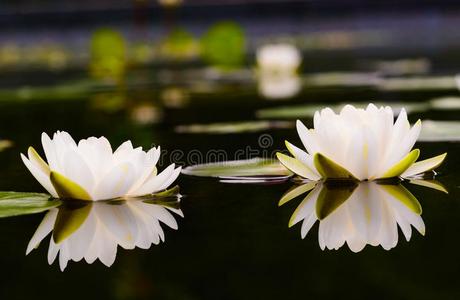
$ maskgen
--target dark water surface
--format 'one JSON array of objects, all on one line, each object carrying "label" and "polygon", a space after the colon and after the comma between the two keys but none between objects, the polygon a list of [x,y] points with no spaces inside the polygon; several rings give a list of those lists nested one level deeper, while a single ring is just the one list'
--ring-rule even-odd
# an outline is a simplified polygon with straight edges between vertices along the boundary
[{"label": "dark water surface", "polygon": [[[25,257],[26,246],[44,214],[0,219],[0,299],[7,299],[233,299],[367,299],[371,298],[394,299],[456,299],[460,297],[459,223],[460,207],[460,157],[460,144],[451,142],[417,144],[425,158],[448,151],[448,157],[436,178],[448,188],[449,194],[413,185],[405,185],[418,199],[423,209],[422,217],[426,227],[425,237],[413,229],[412,237],[408,243],[400,231],[398,245],[389,251],[368,245],[360,253],[353,253],[346,244],[338,250],[321,250],[318,243],[318,224],[314,226],[305,239],[301,239],[300,224],[288,228],[289,219],[303,198],[297,198],[278,208],[279,198],[295,184],[290,182],[268,185],[244,185],[220,183],[213,179],[181,176],[177,182],[184,196],[180,203],[185,218],[176,217],[179,227],[177,231],[164,226],[165,242],[145,250],[127,250],[119,248],[115,262],[109,269],[98,261],[90,265],[83,262],[70,262],[65,271],[60,272],[58,260],[51,266],[47,264],[48,238],[32,253]],[[0,190],[30,191],[37,192],[43,189],[22,164],[19,156],[30,144],[41,151],[40,134],[44,131],[50,134],[57,130],[67,130],[76,139],[105,135],[115,147],[129,138],[134,144],[148,147],[155,143],[167,151],[162,169],[171,161],[170,151],[177,149],[185,153],[178,161],[188,165],[186,154],[192,151],[225,150],[231,159],[235,152],[249,146],[266,154],[284,148],[284,139],[300,144],[295,129],[268,130],[255,133],[213,134],[182,134],[174,132],[174,126],[182,124],[246,120],[255,120],[255,109],[295,103],[331,103],[352,101],[365,102],[375,100],[423,102],[437,96],[456,95],[456,90],[442,90],[382,93],[368,87],[346,88],[305,88],[299,96],[289,102],[270,102],[259,97],[254,86],[227,85],[226,91],[188,95],[188,105],[182,108],[166,108],[157,89],[134,88],[124,93],[126,101],[118,111],[108,111],[100,108],[94,95],[73,100],[35,101],[20,103],[5,102],[0,104],[0,136],[14,141],[14,146],[0,153]],[[152,103],[163,116],[162,122],[150,125],[139,125],[131,118],[133,108],[140,103]],[[430,111],[410,115],[410,119],[460,119],[460,111]],[[274,142],[265,148],[257,144],[261,134],[269,134]],[[311,119],[305,118],[305,122],[310,125]]]}]

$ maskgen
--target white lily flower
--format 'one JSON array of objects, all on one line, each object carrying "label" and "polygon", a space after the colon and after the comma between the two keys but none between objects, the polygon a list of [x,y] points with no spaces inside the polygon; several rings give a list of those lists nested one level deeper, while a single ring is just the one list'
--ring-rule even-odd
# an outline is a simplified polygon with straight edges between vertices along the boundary
[{"label": "white lily flower", "polygon": [[51,209],[45,216],[28,244],[26,255],[39,246],[42,240],[52,232],[52,236],[50,240],[48,254],[48,261],[51,266],[59,254],[59,261],[61,272],[65,269],[70,260],[77,262],[83,259],[90,264],[98,259],[109,268],[115,261],[118,246],[128,250],[136,247],[147,250],[153,244],[157,245],[165,239],[164,232],[160,224],[160,221],[173,229],[177,229],[178,225],[171,211],[183,217],[182,210],[137,200],[133,200],[120,203],[113,203],[105,201],[97,202],[87,202],[75,207],[68,207],[64,205],[58,208]]},{"label": "white lily flower", "polygon": [[130,141],[125,142],[113,152],[109,141],[104,137],[97,138],[93,137],[81,140],[77,144],[67,132],[58,132],[54,134],[52,140],[46,133],[42,133],[42,143],[48,164],[47,164],[31,146],[28,150],[28,158],[21,153],[22,160],[32,174],[39,182],[53,197],[70,198],[85,200],[103,200],[121,197],[134,197],[154,193],[165,189],[173,183],[180,173],[181,169],[172,164],[157,175],[156,165],[160,156],[160,147],[150,149],[147,153],[140,147],[134,149]]},{"label": "white lily flower", "polygon": [[425,235],[425,225],[421,217],[422,209],[416,198],[406,189],[400,185],[383,185],[373,182],[362,182],[352,187],[329,187],[322,183],[316,184],[311,182],[293,190],[281,200],[280,205],[300,194],[314,188],[296,209],[289,222],[290,227],[302,221],[301,236],[305,237],[315,223],[319,220],[318,240],[321,249],[338,249],[346,243],[353,252],[359,252],[368,244],[374,246],[381,245],[386,251],[394,248],[398,242],[398,226],[400,227],[407,241],[411,238],[412,232],[411,225],[421,234]]},{"label": "white lily flower", "polygon": [[297,95],[302,89],[302,85],[300,77],[294,74],[289,74],[285,76],[277,76],[267,75],[261,74],[258,79],[258,89],[260,94],[267,99],[286,99],[291,98]]},{"label": "white lily flower", "polygon": [[398,177],[408,178],[432,170],[439,166],[446,157],[446,153],[432,158],[417,162],[420,153],[419,149],[411,150],[419,135],[422,121],[418,120],[412,128],[408,121],[406,111],[402,109],[395,123],[391,107],[378,107],[370,103],[366,109],[358,109],[351,105],[345,106],[338,115],[329,108],[316,112],[314,116],[314,129],[308,129],[301,121],[297,121],[297,130],[306,152],[286,141],[286,146],[294,158],[277,152],[277,157],[284,166],[304,178],[315,180],[331,178],[345,178],[357,180],[371,180]]},{"label": "white lily flower", "polygon": [[260,73],[270,74],[291,74],[295,73],[300,66],[302,61],[302,57],[300,52],[295,46],[288,44],[271,44],[260,47],[257,51],[256,56],[257,63]]}]

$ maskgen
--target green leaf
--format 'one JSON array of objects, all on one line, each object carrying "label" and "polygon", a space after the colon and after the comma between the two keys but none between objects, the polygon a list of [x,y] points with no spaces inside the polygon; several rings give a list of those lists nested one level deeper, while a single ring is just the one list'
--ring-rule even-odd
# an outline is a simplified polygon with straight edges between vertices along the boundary
[{"label": "green leaf", "polygon": [[202,124],[198,124],[182,125],[175,127],[175,131],[179,133],[206,134],[228,134],[237,133],[256,132],[265,131],[271,129],[275,129],[294,128],[295,123],[288,121],[247,121],[245,122],[236,122],[220,123]]},{"label": "green leaf", "polygon": [[82,201],[69,201],[60,207],[59,206],[59,211],[56,219],[53,231],[53,239],[56,244],[58,244],[74,233],[84,222],[88,216],[91,210],[92,206],[92,202]]},{"label": "green leaf", "polygon": [[358,185],[355,181],[340,181],[332,181],[324,183],[317,200],[316,205],[316,213],[319,220],[323,220],[328,216],[347,200],[351,196]]},{"label": "green leaf", "polygon": [[51,199],[51,196],[47,194],[35,193],[9,192],[0,192],[0,217],[8,217],[15,216],[38,213],[42,212],[61,205],[61,201],[57,199]]},{"label": "green leaf", "polygon": [[249,176],[276,176],[291,175],[292,173],[276,160],[259,158],[254,158],[254,159],[230,161],[216,163],[202,164],[188,167],[182,170],[182,173],[188,175],[208,177],[226,177]]},{"label": "green leaf", "polygon": [[60,198],[74,199],[83,200],[91,200],[91,196],[86,192],[86,190],[76,183],[64,176],[56,172],[51,171],[50,175],[50,179],[56,191]]},{"label": "green leaf", "polygon": [[357,180],[355,176],[343,167],[338,164],[320,153],[316,153],[314,156],[314,164],[316,168],[323,178],[328,179],[340,179]]},{"label": "green leaf", "polygon": [[381,185],[386,191],[387,192],[395,198],[400,201],[415,213],[420,215],[422,212],[422,208],[420,203],[419,202],[412,193],[406,189],[406,188],[399,184],[400,185]]},{"label": "green leaf", "polygon": [[418,141],[427,142],[455,141],[460,141],[460,121],[443,121],[423,120],[422,127]]},{"label": "green leaf", "polygon": [[402,159],[397,163],[394,165],[381,177],[378,179],[383,179],[388,178],[397,177],[404,173],[408,168],[414,164],[414,163],[418,158],[420,153],[419,149],[414,149]]}]

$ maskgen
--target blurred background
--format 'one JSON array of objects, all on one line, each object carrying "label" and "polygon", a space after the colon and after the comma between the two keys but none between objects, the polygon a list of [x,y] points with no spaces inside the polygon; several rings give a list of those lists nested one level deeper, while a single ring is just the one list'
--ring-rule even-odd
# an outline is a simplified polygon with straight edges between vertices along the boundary
[{"label": "blurred background", "polygon": [[[209,161],[194,160],[188,153],[223,149],[229,158],[242,149],[254,149],[271,154],[285,148],[284,139],[300,145],[295,129],[295,119],[301,119],[309,127],[315,111],[326,106],[338,109],[346,103],[364,106],[371,102],[393,106],[396,112],[405,106],[411,122],[424,119],[420,141],[439,142],[417,144],[427,158],[448,151],[448,160],[439,170],[439,178],[451,192],[446,198],[419,188],[412,189],[422,204],[428,234],[424,238],[416,233],[409,243],[400,238],[400,245],[391,251],[368,246],[358,255],[344,247],[336,251],[320,251],[315,232],[301,240],[299,226],[288,229],[288,221],[297,204],[281,209],[277,203],[284,192],[292,186],[291,182],[272,186],[228,185],[184,175],[177,181],[184,196],[181,205],[185,217],[179,221],[179,231],[166,230],[167,242],[147,250],[119,250],[119,256],[110,270],[100,264],[72,263],[64,274],[46,262],[47,245],[25,258],[24,253],[28,240],[41,220],[41,215],[0,220],[0,264],[8,273],[0,289],[0,298],[10,299],[66,297],[71,300],[89,296],[86,287],[103,299],[230,299],[295,299],[307,293],[314,298],[336,299],[345,295],[357,299],[381,298],[406,299],[459,299],[458,226],[458,166],[460,162],[460,129],[460,0],[302,0],[296,1],[260,0],[1,0],[0,8],[0,190],[42,192],[41,187],[22,165],[18,154],[33,145],[40,150],[40,133],[68,130],[75,139],[105,135],[115,148],[128,138],[145,149],[158,144],[165,151],[159,169],[173,162],[185,166]],[[269,144],[260,143],[261,133],[271,137]],[[182,156],[172,156],[173,150],[179,150]]]}]

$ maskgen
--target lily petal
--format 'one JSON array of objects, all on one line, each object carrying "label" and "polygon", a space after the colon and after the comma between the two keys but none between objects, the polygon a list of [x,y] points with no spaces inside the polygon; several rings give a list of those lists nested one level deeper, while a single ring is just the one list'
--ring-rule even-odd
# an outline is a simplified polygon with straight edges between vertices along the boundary
[{"label": "lily petal", "polygon": [[283,195],[278,204],[278,206],[281,206],[291,200],[311,190],[317,185],[317,181],[312,181],[307,183],[306,183],[296,187]]},{"label": "lily petal", "polygon": [[304,164],[300,161],[297,159],[278,152],[277,154],[276,154],[279,161],[288,169],[300,176],[308,179],[315,180],[318,176]]}]

